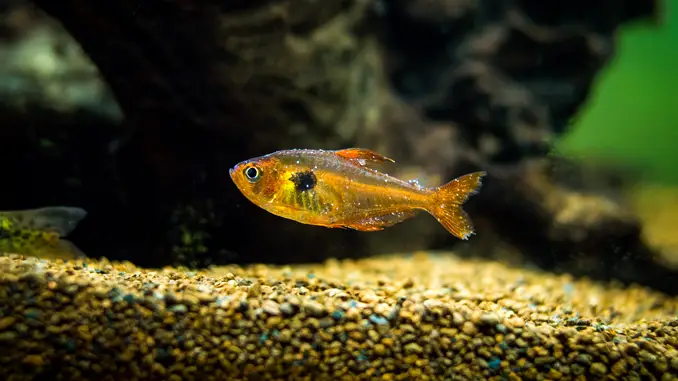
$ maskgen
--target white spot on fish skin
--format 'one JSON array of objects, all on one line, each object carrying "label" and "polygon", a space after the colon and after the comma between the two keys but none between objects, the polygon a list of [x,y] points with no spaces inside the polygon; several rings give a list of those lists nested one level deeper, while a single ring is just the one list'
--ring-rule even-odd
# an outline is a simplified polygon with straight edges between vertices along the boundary
[{"label": "white spot on fish skin", "polygon": [[300,164],[300,160],[296,160],[296,164]]},{"label": "white spot on fish skin", "polygon": [[366,164],[366,160],[362,159],[359,159],[358,161],[361,166],[365,166]]},{"label": "white spot on fish skin", "polygon": [[408,182],[409,184],[414,186],[420,189],[422,188],[422,187],[417,179],[411,179],[413,180],[408,180]]}]

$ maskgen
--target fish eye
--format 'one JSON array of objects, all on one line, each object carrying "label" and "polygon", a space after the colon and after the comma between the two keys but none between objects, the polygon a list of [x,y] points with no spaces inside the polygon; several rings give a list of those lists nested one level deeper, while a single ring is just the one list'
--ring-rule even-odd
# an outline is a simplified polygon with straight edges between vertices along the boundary
[{"label": "fish eye", "polygon": [[254,167],[249,167],[244,170],[244,173],[247,178],[250,182],[254,182],[258,181],[261,177],[261,170],[258,169],[260,168]]}]

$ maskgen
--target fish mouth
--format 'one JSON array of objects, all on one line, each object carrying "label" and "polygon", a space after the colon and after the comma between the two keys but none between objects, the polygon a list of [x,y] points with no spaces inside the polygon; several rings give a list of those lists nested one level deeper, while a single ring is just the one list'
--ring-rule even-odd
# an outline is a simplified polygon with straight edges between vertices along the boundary
[{"label": "fish mouth", "polygon": [[232,180],[236,180],[234,179],[235,167],[229,169],[229,176],[230,176]]}]

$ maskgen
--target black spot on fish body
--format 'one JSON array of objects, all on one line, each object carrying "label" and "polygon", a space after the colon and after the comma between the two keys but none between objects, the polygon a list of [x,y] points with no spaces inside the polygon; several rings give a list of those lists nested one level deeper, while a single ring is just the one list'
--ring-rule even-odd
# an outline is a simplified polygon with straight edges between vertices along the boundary
[{"label": "black spot on fish body", "polygon": [[317,182],[317,178],[314,173],[310,170],[302,172],[298,172],[292,175],[290,179],[295,185],[295,189],[300,192],[308,191],[312,189],[316,186]]}]

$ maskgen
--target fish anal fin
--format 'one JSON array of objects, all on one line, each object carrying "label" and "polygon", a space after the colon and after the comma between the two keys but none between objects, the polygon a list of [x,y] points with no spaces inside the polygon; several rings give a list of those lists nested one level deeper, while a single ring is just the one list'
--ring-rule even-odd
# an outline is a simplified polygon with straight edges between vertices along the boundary
[{"label": "fish anal fin", "polygon": [[369,225],[366,224],[362,225],[355,225],[351,224],[353,225],[343,225],[341,226],[342,228],[352,230],[366,232],[379,231],[384,229],[385,228],[381,226]]},{"label": "fish anal fin", "polygon": [[393,211],[387,213],[369,216],[356,220],[352,221],[349,223],[342,223],[341,226],[350,229],[360,231],[379,231],[397,224],[405,220],[415,216],[419,211],[415,209],[409,209],[407,210]]},{"label": "fish anal fin", "polygon": [[348,148],[350,149],[345,149],[334,151],[335,154],[345,159],[355,163],[361,166],[367,166],[370,164],[375,164],[394,163],[396,162],[392,159],[367,149],[357,148]]},{"label": "fish anal fin", "polygon": [[57,233],[61,237],[66,236],[72,232],[80,221],[88,214],[85,210],[76,207],[54,206],[28,210],[2,212],[3,215],[12,221],[14,229],[26,229]]}]

